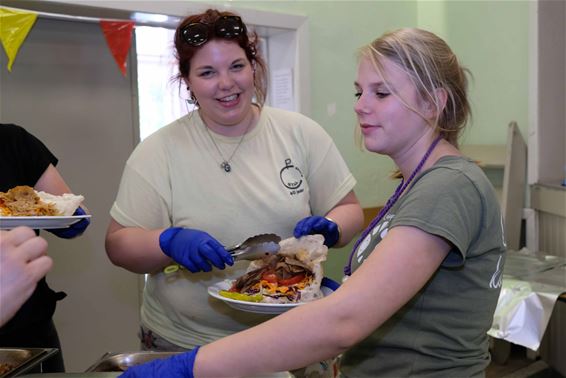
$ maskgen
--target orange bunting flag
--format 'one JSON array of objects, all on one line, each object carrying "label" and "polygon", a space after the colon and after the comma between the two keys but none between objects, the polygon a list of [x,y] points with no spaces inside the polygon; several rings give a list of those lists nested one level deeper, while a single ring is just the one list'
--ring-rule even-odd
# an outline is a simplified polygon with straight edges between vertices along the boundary
[{"label": "orange bunting flag", "polygon": [[8,70],[11,71],[15,59],[21,45],[27,36],[30,30],[34,24],[37,18],[37,14],[35,13],[4,8],[0,8],[0,39],[8,58]]},{"label": "orange bunting flag", "polygon": [[128,52],[130,48],[132,39],[132,34],[134,26],[134,21],[114,21],[100,20],[100,25],[111,52],[123,75],[126,75],[127,60]]}]

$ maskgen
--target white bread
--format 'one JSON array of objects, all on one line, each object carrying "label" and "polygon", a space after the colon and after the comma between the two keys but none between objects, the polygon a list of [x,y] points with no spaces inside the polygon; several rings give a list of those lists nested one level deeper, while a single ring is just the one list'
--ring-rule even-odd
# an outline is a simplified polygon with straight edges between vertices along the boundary
[{"label": "white bread", "polygon": [[41,191],[37,193],[41,200],[46,203],[52,203],[57,209],[61,216],[71,216],[84,200],[84,196],[80,195],[76,195],[68,193],[61,195],[55,195]]}]

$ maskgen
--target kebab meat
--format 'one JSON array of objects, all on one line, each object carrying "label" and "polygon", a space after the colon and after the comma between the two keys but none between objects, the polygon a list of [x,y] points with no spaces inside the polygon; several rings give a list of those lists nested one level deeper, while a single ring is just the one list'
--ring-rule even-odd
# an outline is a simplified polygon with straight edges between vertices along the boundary
[{"label": "kebab meat", "polygon": [[326,260],[328,250],[324,244],[324,238],[320,235],[308,235],[298,239],[290,238],[280,242],[280,251],[275,255],[271,255],[259,260],[253,261],[245,274],[233,282],[229,290],[219,292],[224,296],[229,298],[256,302],[271,303],[288,303],[307,302],[323,297],[320,287],[323,276],[322,267],[322,262]]}]

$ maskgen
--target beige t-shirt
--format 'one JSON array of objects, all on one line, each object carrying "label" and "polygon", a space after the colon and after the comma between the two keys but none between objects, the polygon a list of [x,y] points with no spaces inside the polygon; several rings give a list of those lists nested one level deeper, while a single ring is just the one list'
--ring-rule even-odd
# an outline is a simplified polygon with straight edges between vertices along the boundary
[{"label": "beige t-shirt", "polygon": [[[225,246],[233,245],[257,233],[275,233],[284,238],[291,236],[296,223],[307,215],[325,215],[355,186],[355,180],[330,137],[318,124],[301,114],[264,107],[257,125],[247,134],[230,162],[233,171],[227,173],[219,166],[223,159],[206,131],[198,112],[194,112],[159,130],[138,145],[126,164],[117,198],[110,212],[113,218],[121,225],[155,229],[173,226],[199,229],[207,232]],[[170,275],[160,273],[148,275],[141,314],[143,324],[172,343],[188,348],[203,344],[244,329],[266,320],[267,316],[238,311],[207,295],[207,287],[225,279],[233,279],[244,273],[249,263],[244,261],[222,270],[195,274],[182,270]],[[240,141],[241,137],[226,137],[209,130],[225,158],[229,157]]]}]

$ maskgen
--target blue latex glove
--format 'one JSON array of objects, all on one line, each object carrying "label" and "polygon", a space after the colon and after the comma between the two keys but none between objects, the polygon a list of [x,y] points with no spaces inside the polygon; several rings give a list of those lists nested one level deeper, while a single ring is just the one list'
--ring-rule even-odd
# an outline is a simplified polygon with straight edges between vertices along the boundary
[{"label": "blue latex glove", "polygon": [[324,286],[331,289],[332,291],[336,291],[340,286],[341,285],[337,282],[327,277],[323,277],[322,281],[321,282],[321,286]]},{"label": "blue latex glove", "polygon": [[233,266],[233,258],[219,242],[207,233],[199,230],[177,227],[173,227],[162,232],[159,238],[160,247],[165,254],[170,257],[177,263],[183,266],[193,273],[201,271],[208,272],[213,269],[210,263],[219,269],[225,269],[225,264]]},{"label": "blue latex glove", "polygon": [[324,243],[328,248],[333,246],[339,241],[340,233],[339,228],[337,224],[327,218],[319,216],[310,216],[303,219],[296,224],[294,231],[295,238],[300,238],[301,236],[315,234],[322,234],[325,239]]},{"label": "blue latex glove", "polygon": [[[53,229],[46,229],[50,232],[58,237],[68,239],[74,238],[83,234],[83,233],[90,223],[90,218],[84,218],[79,221],[73,224],[69,228]],[[73,215],[75,216],[80,215],[86,215],[85,211],[79,206],[75,211]]]},{"label": "blue latex glove", "polygon": [[195,360],[199,347],[197,347],[188,352],[183,353],[164,359],[159,359],[146,363],[128,368],[119,378],[139,378],[154,377],[159,378],[163,377],[172,378],[194,378],[193,369]]}]

